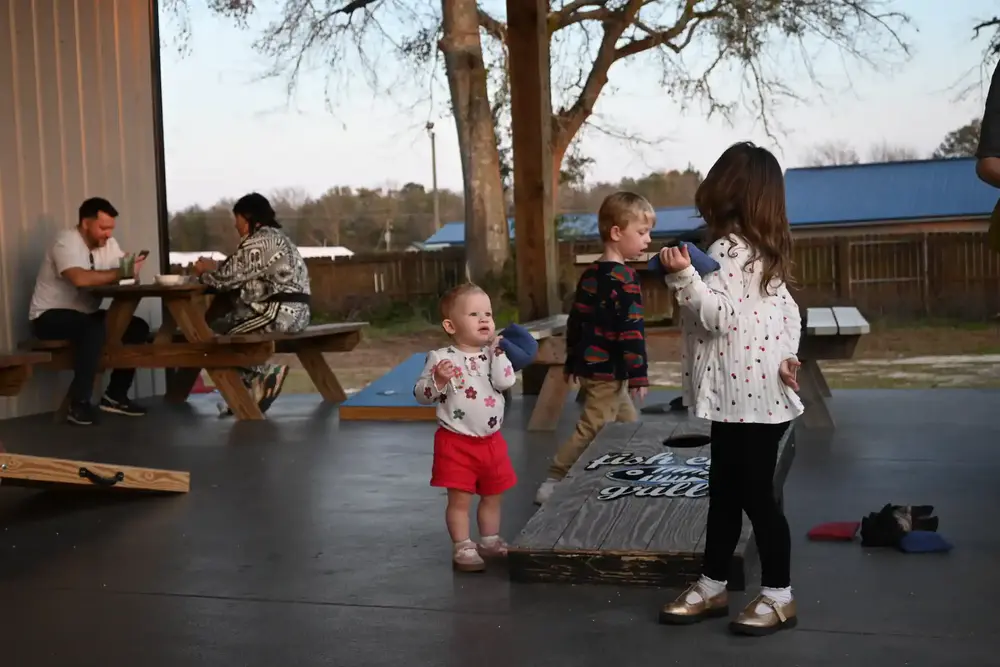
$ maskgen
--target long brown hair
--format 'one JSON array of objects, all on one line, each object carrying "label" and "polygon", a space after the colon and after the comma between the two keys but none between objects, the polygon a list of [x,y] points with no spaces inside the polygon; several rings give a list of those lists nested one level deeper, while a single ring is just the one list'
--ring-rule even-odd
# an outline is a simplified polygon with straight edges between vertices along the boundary
[{"label": "long brown hair", "polygon": [[750,142],[741,142],[731,146],[720,156],[696,191],[695,203],[700,216],[705,220],[710,243],[730,235],[742,237],[750,247],[751,255],[748,264],[760,259],[762,263],[760,288],[762,295],[769,295],[772,282],[776,279],[787,284],[792,284],[791,266],[792,241],[787,217],[783,173],[777,160],[771,152]]}]

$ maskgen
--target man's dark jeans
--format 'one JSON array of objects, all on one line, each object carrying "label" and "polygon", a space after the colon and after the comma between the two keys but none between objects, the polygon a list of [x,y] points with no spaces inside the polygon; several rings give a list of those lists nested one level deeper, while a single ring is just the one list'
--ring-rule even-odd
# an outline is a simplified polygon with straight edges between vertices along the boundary
[{"label": "man's dark jeans", "polygon": [[[70,389],[71,401],[90,404],[96,375],[105,342],[105,310],[99,310],[92,314],[66,309],[52,309],[44,312],[31,323],[33,333],[36,338],[44,340],[70,340],[74,349],[74,376]],[[116,400],[126,399],[135,375],[135,369],[116,369],[111,374],[105,394]],[[150,331],[148,322],[133,316],[122,338],[123,343],[135,344],[147,342]]]}]

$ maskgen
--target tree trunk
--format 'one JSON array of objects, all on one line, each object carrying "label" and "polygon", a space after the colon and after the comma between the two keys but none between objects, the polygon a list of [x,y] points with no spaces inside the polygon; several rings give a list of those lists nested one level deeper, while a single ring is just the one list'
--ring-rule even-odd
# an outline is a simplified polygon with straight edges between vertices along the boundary
[{"label": "tree trunk", "polygon": [[465,214],[465,236],[466,258],[471,280],[481,283],[492,274],[499,275],[510,254],[510,240],[500,173],[500,164],[487,88],[487,74],[483,59],[476,0],[442,0],[443,34],[439,47],[443,54],[449,84],[463,170]]},{"label": "tree trunk", "polygon": [[558,216],[559,208],[559,200],[561,168],[565,155],[568,149],[568,143],[561,142],[560,137],[554,135],[552,143],[552,168],[553,172],[552,177],[552,207],[553,215]]}]

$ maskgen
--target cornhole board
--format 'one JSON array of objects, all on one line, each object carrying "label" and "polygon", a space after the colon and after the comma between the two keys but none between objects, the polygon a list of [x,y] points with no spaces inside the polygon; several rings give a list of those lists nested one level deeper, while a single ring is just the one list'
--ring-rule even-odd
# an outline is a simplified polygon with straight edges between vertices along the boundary
[{"label": "cornhole board", "polygon": [[413,396],[413,389],[426,361],[426,353],[416,353],[390,371],[344,401],[339,408],[339,416],[342,421],[436,421],[436,407],[420,405]]},{"label": "cornhole board", "polygon": [[99,490],[122,492],[188,493],[190,488],[190,473],[185,471],[163,470],[94,462],[16,454],[7,452],[0,442],[0,486],[14,486],[36,488],[88,488]]},{"label": "cornhole board", "polygon": [[[710,422],[689,417],[686,413],[670,413],[655,421],[607,424],[509,547],[508,563],[511,580],[526,583],[592,583],[660,586],[671,588],[684,587],[698,578],[705,545],[705,528],[708,510],[708,473],[711,465]],[[730,590],[744,590],[750,563],[758,557],[749,519],[744,515],[741,536],[732,560],[728,586]],[[781,503],[783,486],[794,456],[794,426],[790,424],[780,444],[774,479],[775,498]]]}]

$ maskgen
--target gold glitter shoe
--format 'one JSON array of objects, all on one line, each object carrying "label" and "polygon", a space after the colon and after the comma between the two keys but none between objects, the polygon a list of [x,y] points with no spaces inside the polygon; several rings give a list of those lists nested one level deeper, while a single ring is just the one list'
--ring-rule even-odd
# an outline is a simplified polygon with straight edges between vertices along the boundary
[{"label": "gold glitter shoe", "polygon": [[[729,611],[728,604],[728,593],[726,589],[716,596],[709,598],[701,586],[699,581],[689,587],[673,602],[664,606],[659,613],[659,620],[660,624],[679,625],[693,624],[709,618],[728,616]],[[701,597],[696,603],[686,603],[686,596],[693,591]]]},{"label": "gold glitter shoe", "polygon": [[[794,628],[797,624],[797,611],[794,599],[785,605],[781,605],[767,596],[759,595],[750,602],[735,620],[730,623],[729,627],[730,631],[736,634],[755,636],[764,636],[772,634],[780,630]],[[759,603],[765,605],[770,609],[762,614],[757,613],[756,609]]]}]

